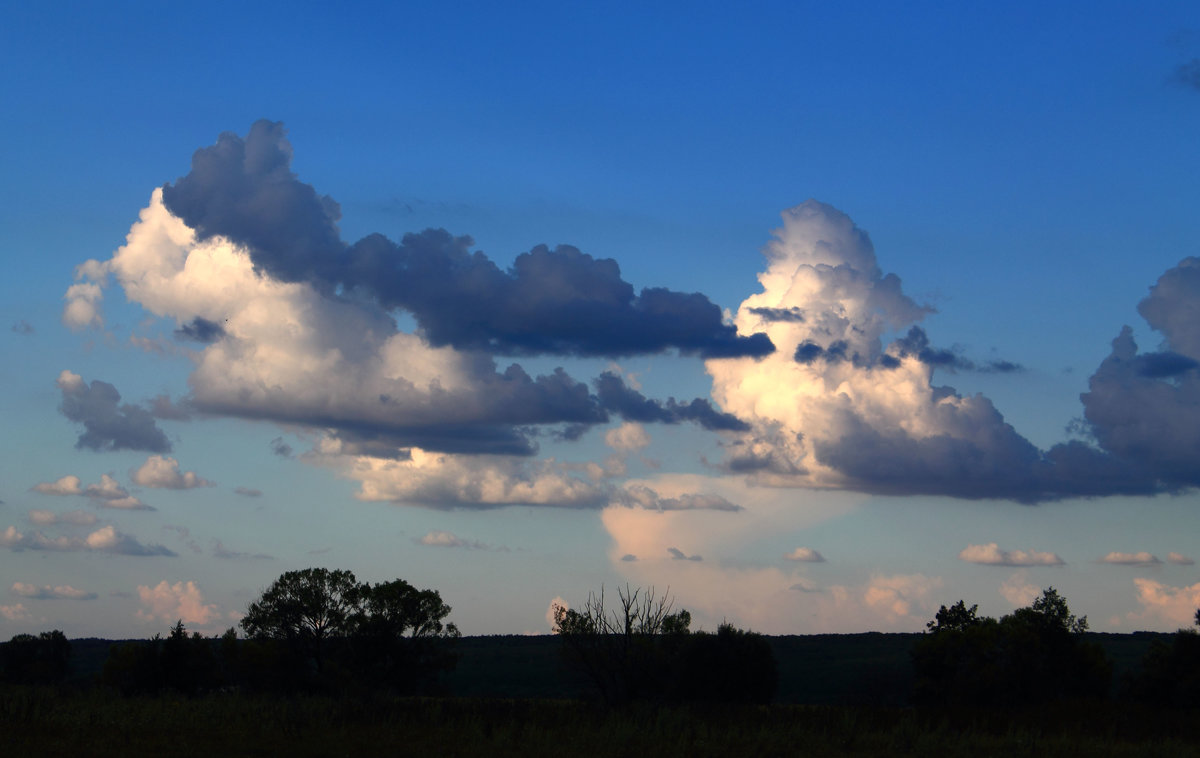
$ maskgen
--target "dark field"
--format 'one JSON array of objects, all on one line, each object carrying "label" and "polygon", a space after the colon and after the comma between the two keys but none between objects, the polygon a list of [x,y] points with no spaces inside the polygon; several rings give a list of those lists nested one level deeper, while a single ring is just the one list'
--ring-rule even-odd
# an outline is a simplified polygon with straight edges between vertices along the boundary
[{"label": "dark field", "polygon": [[[0,754],[7,756],[197,756],[226,755],[271,756],[481,755],[492,756],[743,756],[1004,755],[1083,756],[1200,756],[1200,714],[1186,710],[1155,710],[1122,702],[1060,703],[1029,709],[912,708],[908,704],[914,678],[908,652],[919,634],[873,634],[769,637],[779,665],[780,689],[772,706],[654,706],[647,703],[609,710],[578,697],[585,687],[564,663],[555,637],[470,637],[459,640],[459,668],[445,680],[448,698],[404,698],[376,694],[344,697],[223,694],[122,698],[87,684],[103,665],[110,641],[73,640],[74,686],[63,689],[10,687],[0,690]],[[1140,659],[1151,642],[1170,635],[1092,635],[1114,662],[1114,682]]]}]

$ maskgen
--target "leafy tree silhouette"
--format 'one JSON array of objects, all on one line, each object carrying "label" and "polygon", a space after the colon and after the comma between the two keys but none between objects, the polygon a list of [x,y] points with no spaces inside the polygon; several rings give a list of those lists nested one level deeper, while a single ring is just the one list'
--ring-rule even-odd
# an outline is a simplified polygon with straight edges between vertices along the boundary
[{"label": "leafy tree silhouette", "polygon": [[[1177,631],[1169,643],[1155,642],[1145,656],[1138,671],[1126,677],[1123,686],[1124,693],[1136,700],[1160,706],[1191,708],[1200,707],[1200,634],[1195,628],[1182,628]],[[1195,614],[1195,624],[1200,628],[1200,608]]]},{"label": "leafy tree silhouette", "polygon": [[1067,698],[1105,698],[1111,676],[1111,665],[1098,645],[1086,641],[1087,617],[1076,618],[1070,611],[1066,601],[1053,587],[1048,589],[1028,607],[1019,609],[999,620],[977,616],[977,605],[967,608],[963,600],[948,608],[943,605],[928,626],[926,635],[913,647],[912,656],[917,678],[915,696],[917,702],[951,704],[998,705],[1021,705]]},{"label": "leafy tree silhouette", "polygon": [[53,630],[36,635],[18,634],[0,648],[0,681],[19,684],[55,684],[63,682],[68,676],[70,669],[71,645],[61,630]]}]

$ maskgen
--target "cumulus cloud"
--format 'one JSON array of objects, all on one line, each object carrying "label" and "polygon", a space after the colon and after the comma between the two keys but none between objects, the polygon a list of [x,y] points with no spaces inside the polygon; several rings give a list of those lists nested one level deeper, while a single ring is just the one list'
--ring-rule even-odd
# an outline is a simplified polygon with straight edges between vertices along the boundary
[{"label": "cumulus cloud", "polygon": [[1190,566],[1195,564],[1194,559],[1176,552],[1169,552],[1167,556],[1167,562],[1173,564]]},{"label": "cumulus cloud", "polygon": [[89,526],[97,523],[97,517],[93,514],[83,511],[72,511],[61,513],[40,509],[33,509],[28,512],[28,518],[31,523],[40,526],[49,526],[59,524],[64,524],[82,526]]},{"label": "cumulus cloud", "polygon": [[805,547],[798,547],[784,556],[787,560],[799,562],[825,562],[826,559],[817,550]]},{"label": "cumulus cloud", "polygon": [[256,121],[245,138],[224,132],[215,145],[195,151],[190,174],[162,188],[164,204],[203,240],[221,237],[247,248],[257,270],[280,282],[308,284],[319,291],[349,290],[371,298],[385,309],[404,309],[413,315],[431,345],[509,354],[628,355],[673,349],[707,356],[764,354],[772,348],[764,335],[743,336],[722,321],[720,309],[703,296],[650,287],[638,293],[622,279],[616,261],[594,258],[570,246],[538,247],[519,256],[508,270],[501,270],[481,252],[471,250],[472,240],[440,229],[405,235],[398,244],[376,233],[349,246],[340,239],[338,204],[297,179],[290,167],[292,151],[281,123]]},{"label": "cumulus cloud", "polygon": [[1109,564],[1138,566],[1145,567],[1159,565],[1163,562],[1154,555],[1148,552],[1143,551],[1134,553],[1120,552],[1110,552],[1101,559],[1100,562]]},{"label": "cumulus cloud", "polygon": [[152,588],[144,585],[137,588],[138,596],[143,608],[137,612],[137,617],[143,620],[170,623],[180,620],[189,625],[204,626],[220,617],[216,604],[206,604],[200,590],[193,581],[170,583],[164,580]]},{"label": "cumulus cloud", "polygon": [[608,490],[595,484],[573,476],[566,467],[553,460],[534,462],[500,456],[459,456],[410,448],[408,458],[396,460],[365,455],[346,455],[341,441],[326,439],[306,459],[331,467],[343,476],[361,482],[357,498],[368,501],[385,501],[439,508],[483,508],[517,505],[578,508],[600,507],[607,502]]},{"label": "cumulus cloud", "polygon": [[942,587],[943,581],[939,578],[921,574],[911,575],[873,575],[863,591],[863,600],[866,606],[879,612],[889,619],[893,619],[908,617],[915,612],[923,613],[930,607],[932,593]]},{"label": "cumulus cloud", "polygon": [[1111,352],[1090,379],[1088,392],[1081,395],[1087,428],[1098,444],[1163,488],[1173,489],[1200,484],[1200,367],[1200,258],[1191,257],[1164,273],[1137,307],[1140,314],[1165,339],[1158,352],[1140,352],[1127,325],[1113,341]]},{"label": "cumulus cloud", "polygon": [[1031,605],[1033,601],[1041,595],[1041,589],[1027,580],[1028,572],[1022,570],[1015,573],[1002,583],[999,588],[1000,594],[1015,607],[1025,607]]},{"label": "cumulus cloud", "polygon": [[152,455],[139,467],[130,473],[132,480],[139,485],[152,488],[185,489],[214,486],[212,482],[208,481],[191,471],[181,473],[178,461],[174,458],[157,455]]},{"label": "cumulus cloud", "polygon": [[620,426],[606,432],[605,441],[608,446],[619,452],[629,452],[641,449],[649,445],[650,439],[643,426],[635,422],[625,422]]},{"label": "cumulus cloud", "polygon": [[75,495],[89,497],[102,507],[127,510],[156,510],[132,495],[111,476],[103,473],[99,482],[83,487],[79,476],[67,475],[55,481],[36,484],[31,490],[43,494],[61,496]]},{"label": "cumulus cloud", "polygon": [[164,433],[157,427],[151,413],[142,407],[120,403],[121,396],[114,386],[96,379],[90,385],[77,375],[64,369],[56,380],[63,399],[59,409],[66,418],[83,426],[85,431],[77,439],[76,448],[99,451],[138,450],[153,452],[170,452],[171,445]]},{"label": "cumulus cloud", "polygon": [[[758,276],[763,290],[745,299],[733,319],[740,332],[765,331],[778,351],[762,358],[707,362],[716,406],[753,427],[727,443],[726,468],[766,485],[839,488],[893,495],[937,494],[965,498],[998,498],[1029,502],[1077,496],[1148,494],[1192,481],[1200,469],[1195,403],[1185,408],[1200,361],[1185,333],[1199,297],[1188,265],[1163,279],[1141,311],[1157,330],[1174,333],[1167,351],[1135,360],[1130,337],[1123,335],[1115,346],[1120,360],[1106,362],[1083,398],[1096,445],[1074,440],[1042,451],[1015,431],[984,395],[963,396],[951,387],[933,384],[934,371],[1020,371],[1019,365],[1003,360],[975,361],[954,350],[935,348],[919,322],[933,310],[904,295],[899,278],[880,269],[870,239],[844,213],[812,199],[783,213],[784,225],[764,250],[768,268]],[[1156,436],[1161,408],[1177,410],[1166,435]]]},{"label": "cumulus cloud", "polygon": [[1142,608],[1140,614],[1131,614],[1131,618],[1143,620],[1158,620],[1181,627],[1190,626],[1195,617],[1196,609],[1200,607],[1200,583],[1180,588],[1169,586],[1154,580],[1143,578],[1138,578],[1133,580],[1137,591],[1137,599]]},{"label": "cumulus cloud", "polygon": [[1055,553],[1035,551],[1015,550],[1003,550],[995,543],[988,543],[979,545],[970,545],[958,554],[959,559],[967,562],[988,565],[1011,566],[1060,566],[1066,563]]},{"label": "cumulus cloud", "polygon": [[86,328],[103,328],[103,317],[101,311],[101,305],[103,298],[103,294],[100,284],[93,282],[82,282],[70,286],[64,296],[66,302],[62,316],[63,323],[74,331]]},{"label": "cumulus cloud", "polygon": [[39,586],[22,582],[15,582],[12,586],[10,591],[14,594],[29,599],[56,599],[91,600],[98,597],[96,593],[76,589],[68,585],[52,586]]},{"label": "cumulus cloud", "polygon": [[0,605],[0,616],[3,616],[6,620],[14,622],[25,621],[32,621],[33,618],[26,607],[20,603],[13,605]]},{"label": "cumulus cloud", "polygon": [[692,421],[707,429],[717,431],[743,431],[749,429],[748,425],[733,415],[717,411],[708,400],[697,398],[685,403],[680,402],[671,397],[665,402],[647,398],[640,392],[626,385],[622,377],[612,371],[605,371],[594,381],[600,405],[606,410],[614,413],[627,421],[675,424],[685,421]]},{"label": "cumulus cloud", "polygon": [[117,531],[112,525],[93,531],[84,538],[72,538],[64,536],[50,537],[39,531],[24,533],[11,526],[0,532],[0,546],[13,550],[56,551],[69,552],[90,551],[137,556],[176,556],[174,552],[159,544],[144,545],[133,537]]},{"label": "cumulus cloud", "polygon": [[486,544],[476,541],[463,539],[448,531],[432,531],[415,541],[419,544],[427,546],[449,548],[482,549],[488,549]]}]

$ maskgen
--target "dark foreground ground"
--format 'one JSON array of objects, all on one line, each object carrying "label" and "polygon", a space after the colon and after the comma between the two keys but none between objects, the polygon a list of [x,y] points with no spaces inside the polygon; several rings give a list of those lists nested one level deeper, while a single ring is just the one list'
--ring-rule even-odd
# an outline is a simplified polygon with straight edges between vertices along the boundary
[{"label": "dark foreground ground", "polygon": [[[909,704],[913,683],[913,671],[909,653],[920,634],[865,633],[838,635],[768,636],[780,671],[776,704],[901,706]],[[546,636],[467,636],[457,642],[458,666],[444,681],[447,693],[452,697],[569,699],[579,696],[585,685],[564,662],[558,637]],[[1123,674],[1135,668],[1154,640],[1168,641],[1172,635],[1149,633],[1121,634],[1089,633],[1087,638],[1100,644],[1114,665],[1113,692],[1114,696]],[[99,674],[113,641],[94,639],[72,640],[73,667],[77,680],[85,681]]]},{"label": "dark foreground ground", "polygon": [[1200,723],[1195,712],[1155,712],[1110,704],[1067,704],[1026,711],[962,711],[860,706],[656,707],[603,710],[579,701],[453,698],[441,699],[210,696],[200,697],[112,698],[96,690],[64,695],[47,690],[0,689],[0,752],[7,756],[297,756],[555,756],[559,758],[623,756],[1007,756],[1200,756]]}]

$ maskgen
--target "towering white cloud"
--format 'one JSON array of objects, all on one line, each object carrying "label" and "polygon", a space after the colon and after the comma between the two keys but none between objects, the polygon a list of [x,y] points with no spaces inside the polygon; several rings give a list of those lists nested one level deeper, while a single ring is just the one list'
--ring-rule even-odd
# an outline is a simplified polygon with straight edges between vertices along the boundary
[{"label": "towering white cloud", "polygon": [[144,608],[137,612],[137,617],[147,621],[157,621],[165,623],[173,623],[178,620],[190,625],[204,626],[218,618],[219,613],[216,605],[206,603],[198,586],[193,581],[170,583],[164,580],[153,587],[143,585],[137,588],[139,598]]}]

